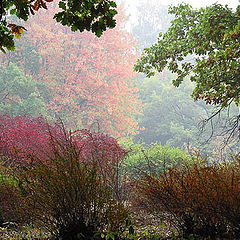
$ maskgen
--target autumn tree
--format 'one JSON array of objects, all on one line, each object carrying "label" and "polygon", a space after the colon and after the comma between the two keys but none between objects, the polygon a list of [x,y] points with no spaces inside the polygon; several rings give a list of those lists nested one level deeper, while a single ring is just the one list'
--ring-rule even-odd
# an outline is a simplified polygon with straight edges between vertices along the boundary
[{"label": "autumn tree", "polygon": [[[25,72],[32,75],[41,82],[47,83],[53,94],[45,99],[48,109],[52,116],[59,117],[67,121],[68,125],[73,128],[86,127],[95,129],[99,127],[103,130],[113,134],[117,136],[135,132],[137,125],[134,116],[140,112],[141,105],[137,98],[137,90],[134,85],[134,75],[132,67],[136,59],[135,42],[129,33],[124,30],[124,14],[120,12],[118,18],[118,26],[113,30],[107,31],[100,39],[88,33],[74,33],[69,29],[54,22],[51,17],[57,9],[50,8],[47,12],[40,13],[27,22],[28,33],[24,34],[23,41],[19,42],[20,46],[15,51],[4,56],[3,62],[13,61],[23,68]],[[34,59],[30,58],[32,52],[35,56]]]},{"label": "autumn tree", "polygon": [[[58,2],[59,12],[55,13],[54,18],[63,25],[66,25],[71,28],[72,31],[85,31],[83,30],[91,31],[99,37],[107,28],[111,28],[115,27],[116,22],[114,18],[117,12],[116,9],[116,5],[115,1],[105,0],[100,1],[96,0],[84,0],[80,1],[76,0],[62,0]],[[1,51],[5,52],[5,48],[9,50],[14,50],[14,35],[18,38],[20,38],[22,33],[27,29],[14,21],[16,23],[12,23],[13,19],[11,18],[12,16],[16,17],[21,20],[27,21],[31,15],[35,15],[37,11],[41,8],[48,9],[48,3],[54,0],[2,0],[0,4],[0,47]]]}]

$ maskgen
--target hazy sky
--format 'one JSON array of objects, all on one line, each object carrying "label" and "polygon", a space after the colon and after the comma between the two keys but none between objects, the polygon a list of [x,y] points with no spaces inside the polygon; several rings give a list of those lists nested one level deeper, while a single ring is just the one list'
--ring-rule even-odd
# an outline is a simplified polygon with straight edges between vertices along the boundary
[{"label": "hazy sky", "polygon": [[[235,8],[239,3],[239,1],[237,0],[183,0],[185,1],[181,0],[144,0],[147,1],[155,1],[160,2],[165,5],[181,3],[179,2],[185,2],[189,3],[195,7],[199,7],[209,5],[217,2],[226,5],[224,4],[228,4],[231,7]],[[132,7],[141,3],[142,0],[122,0],[122,1],[127,3],[131,5]]]},{"label": "hazy sky", "polygon": [[117,2],[121,2],[124,3],[126,11],[126,12],[129,18],[128,24],[126,25],[127,29],[130,29],[132,24],[136,24],[136,17],[137,15],[136,6],[141,6],[141,3],[144,2],[159,2],[163,4],[164,5],[177,5],[178,3],[185,2],[190,4],[194,7],[198,8],[202,7],[216,3],[219,3],[225,5],[227,4],[230,7],[234,9],[235,8],[240,4],[238,0],[117,0]]}]

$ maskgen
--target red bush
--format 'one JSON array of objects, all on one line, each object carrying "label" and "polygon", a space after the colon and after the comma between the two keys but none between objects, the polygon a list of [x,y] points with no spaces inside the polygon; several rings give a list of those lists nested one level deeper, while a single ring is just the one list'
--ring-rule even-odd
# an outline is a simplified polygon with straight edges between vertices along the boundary
[{"label": "red bush", "polygon": [[37,155],[46,151],[49,147],[49,142],[52,136],[60,141],[65,142],[65,134],[71,134],[79,149],[81,149],[82,155],[86,160],[91,160],[96,157],[104,159],[108,162],[111,161],[115,161],[124,157],[126,153],[124,149],[120,147],[115,139],[106,134],[100,132],[92,133],[88,130],[79,130],[72,133],[67,133],[62,127],[62,122],[57,122],[54,126],[50,124],[42,117],[34,118],[32,119],[26,116],[19,116],[13,117],[6,115],[0,115],[0,151],[11,156],[17,153],[32,154]]},{"label": "red bush", "polygon": [[7,156],[11,160],[15,163],[19,161],[20,164],[28,160],[27,154],[37,154],[40,158],[43,153],[46,154],[47,146],[50,138],[49,131],[51,131],[56,137],[58,128],[52,126],[46,122],[44,118],[40,117],[32,119],[26,116],[19,116],[13,117],[6,115],[0,115],[0,149],[1,155]]},{"label": "red bush", "polygon": [[61,120],[54,125],[49,124],[44,118],[40,117],[32,119],[26,116],[21,116],[13,117],[6,115],[0,115],[0,152],[2,156],[7,156],[9,163],[13,162],[15,164],[22,165],[37,159],[47,161],[50,156],[54,156],[52,149],[53,139],[54,139],[57,150],[61,151],[66,147],[67,143],[66,139],[70,137],[76,145],[80,153],[80,158],[86,162],[84,163],[97,164],[105,181],[105,183],[112,187],[118,198],[120,197],[121,188],[119,185],[119,165],[121,161],[127,153],[117,142],[114,138],[106,134],[100,132],[92,133],[88,130],[84,129],[73,132],[66,131]]},{"label": "red bush", "polygon": [[[87,131],[80,132],[73,134],[67,134],[62,126],[63,137],[61,141],[50,134],[50,138],[49,149],[51,154],[44,159],[40,159],[35,155],[28,155],[32,161],[22,167],[20,165],[20,171],[14,171],[15,176],[19,183],[22,183],[24,202],[28,209],[32,209],[30,219],[36,224],[50,231],[55,235],[62,239],[92,239],[97,232],[103,233],[109,231],[118,232],[125,228],[125,222],[128,217],[128,212],[122,201],[116,198],[116,190],[111,177],[117,177],[117,173],[112,175],[103,166],[98,165],[107,160],[112,161],[107,156],[105,145],[106,140],[109,140],[108,147],[115,145],[111,141],[107,135],[99,135],[91,134]],[[89,137],[93,140],[88,145]],[[113,158],[112,163],[115,163],[116,158]],[[116,171],[115,165],[111,171]],[[115,147],[112,151],[116,151]],[[81,156],[85,156],[84,160]],[[98,152],[91,152],[94,150]]]}]

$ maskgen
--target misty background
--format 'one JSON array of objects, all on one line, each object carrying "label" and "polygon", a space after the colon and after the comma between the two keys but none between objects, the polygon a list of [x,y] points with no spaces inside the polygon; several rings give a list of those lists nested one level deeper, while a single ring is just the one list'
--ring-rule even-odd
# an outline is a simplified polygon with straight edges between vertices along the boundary
[{"label": "misty background", "polygon": [[[1,66],[0,77],[0,110],[1,114],[20,115],[28,115],[34,117],[43,116],[53,122],[59,118],[63,119],[71,129],[88,128],[95,131],[100,130],[119,138],[131,139],[135,143],[150,144],[154,143],[165,144],[184,149],[195,148],[206,154],[220,154],[228,152],[237,152],[238,146],[235,142],[230,142],[225,146],[224,128],[228,119],[240,110],[234,106],[224,112],[210,125],[202,127],[205,120],[217,109],[200,101],[194,102],[190,95],[195,85],[187,79],[179,88],[172,86],[173,75],[167,70],[151,78],[133,72],[133,66],[145,47],[149,47],[156,42],[160,32],[166,32],[174,16],[168,15],[168,5],[181,3],[178,1],[133,1],[119,1],[119,14],[117,18],[117,28],[109,30],[99,39],[87,32],[81,33],[75,33],[51,19],[57,7],[56,3],[51,5],[48,11],[41,10],[38,15],[31,18],[25,25],[28,30],[21,39],[16,42],[16,51],[0,55]],[[198,8],[215,3],[217,1],[191,1],[186,2]],[[226,4],[233,8],[237,7],[238,1],[228,0],[217,3]]]}]

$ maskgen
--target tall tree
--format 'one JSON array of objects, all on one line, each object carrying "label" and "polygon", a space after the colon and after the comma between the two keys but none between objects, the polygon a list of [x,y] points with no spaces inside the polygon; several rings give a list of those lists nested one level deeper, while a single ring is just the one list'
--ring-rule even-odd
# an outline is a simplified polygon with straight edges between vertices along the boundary
[{"label": "tall tree", "polygon": [[[194,9],[189,4],[182,4],[170,8],[169,12],[175,15],[175,19],[171,23],[171,25],[167,32],[158,38],[158,42],[145,50],[135,66],[136,71],[145,73],[149,76],[153,75],[155,71],[160,72],[166,67],[172,72],[176,74],[176,79],[172,81],[175,86],[179,86],[188,74],[191,80],[195,85],[192,95],[195,100],[203,99],[208,104],[219,105],[219,109],[216,113],[227,107],[232,103],[239,105],[240,101],[240,76],[239,72],[240,68],[240,44],[239,40],[240,32],[240,5],[235,11],[226,6],[215,4],[206,8]],[[240,138],[240,115],[236,115],[232,120],[227,131],[232,135],[237,134]]]},{"label": "tall tree", "polygon": [[[118,26],[113,30],[109,30],[99,39],[88,33],[73,33],[69,29],[57,24],[51,19],[51,15],[54,14],[55,9],[51,8],[46,12],[42,12],[27,22],[28,31],[24,36],[24,47],[21,40],[20,48],[4,57],[5,61],[13,61],[24,67],[27,72],[34,75],[38,81],[47,83],[53,93],[46,101],[49,111],[54,115],[62,118],[68,122],[68,126],[75,128],[82,127],[98,127],[112,134],[117,135],[132,133],[136,130],[137,126],[134,116],[140,112],[141,105],[137,98],[137,90],[134,85],[134,74],[132,67],[136,59],[135,42],[129,33],[124,30],[124,15],[120,12],[118,18]],[[25,57],[31,55],[29,52],[34,52],[38,57],[34,58],[34,64],[31,63],[32,59]],[[24,54],[22,50],[28,51]]]},{"label": "tall tree", "polygon": [[192,84],[188,82],[177,89],[171,85],[171,79],[174,77],[170,73],[165,71],[163,73],[150,78],[146,78],[141,81],[139,87],[140,98],[144,104],[143,111],[143,115],[139,119],[139,124],[142,129],[135,137],[135,139],[144,141],[145,143],[149,144],[153,142],[157,142],[163,144],[170,144],[176,147],[182,147],[188,145],[188,144],[196,146],[198,142],[198,133],[199,131],[197,127],[198,123],[206,117],[207,113],[202,106],[203,103],[195,103],[189,96],[193,88]]},{"label": "tall tree", "polygon": [[[179,86],[185,77],[191,73],[191,81],[195,82],[196,86],[193,92],[194,99],[204,99],[207,104],[218,104],[222,107],[227,107],[232,101],[239,105],[240,99],[240,74],[239,76],[240,63],[239,58],[240,54],[239,49],[240,45],[239,41],[240,31],[240,6],[234,11],[226,6],[218,4],[196,10],[189,5],[185,4],[181,4],[176,7],[170,7],[169,12],[175,15],[175,19],[172,21],[171,26],[166,33],[159,38],[157,43],[145,50],[135,66],[136,71],[145,73],[149,76],[153,75],[155,71],[161,72],[166,67],[172,72],[178,76],[173,82],[174,86]],[[189,61],[185,57],[190,55],[194,57],[194,61]]]}]

